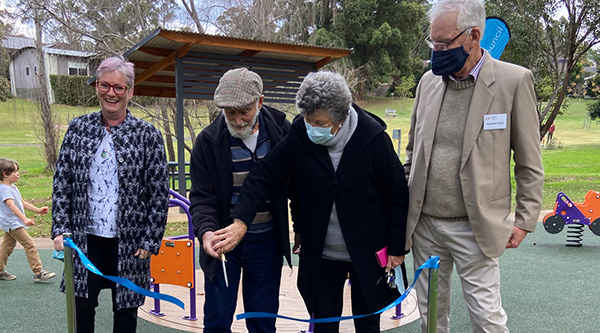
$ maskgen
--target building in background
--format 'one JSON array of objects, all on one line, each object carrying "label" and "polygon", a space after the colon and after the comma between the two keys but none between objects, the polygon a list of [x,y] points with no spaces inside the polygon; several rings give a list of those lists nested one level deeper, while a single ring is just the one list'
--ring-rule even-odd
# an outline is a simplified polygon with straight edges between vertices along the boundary
[{"label": "building in background", "polygon": [[[2,45],[8,52],[10,56],[10,63],[9,67],[11,90],[12,95],[20,98],[35,99],[37,92],[40,87],[38,80],[38,54],[36,50],[36,42],[28,37],[10,36],[6,36],[2,41]],[[51,44],[43,45],[48,86],[50,87],[49,75],[70,75],[89,76],[93,75],[97,66],[95,59],[96,53],[66,49],[59,45]],[[49,97],[52,104],[54,100],[52,92]]]}]

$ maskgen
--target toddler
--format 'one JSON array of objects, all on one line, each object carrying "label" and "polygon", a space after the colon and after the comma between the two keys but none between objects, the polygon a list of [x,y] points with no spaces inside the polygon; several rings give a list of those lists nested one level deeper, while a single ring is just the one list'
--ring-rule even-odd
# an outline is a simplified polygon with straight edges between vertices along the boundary
[{"label": "toddler", "polygon": [[42,265],[37,248],[34,242],[25,229],[34,224],[33,220],[26,217],[24,213],[24,209],[40,214],[45,214],[49,211],[47,206],[38,208],[26,202],[24,202],[18,189],[15,184],[20,179],[18,162],[5,158],[0,158],[0,228],[5,232],[2,243],[0,246],[0,280],[13,280],[17,277],[5,271],[8,259],[15,247],[17,241],[23,246],[30,266],[34,274],[33,281],[39,282],[54,278],[55,272],[48,272],[42,269]]}]

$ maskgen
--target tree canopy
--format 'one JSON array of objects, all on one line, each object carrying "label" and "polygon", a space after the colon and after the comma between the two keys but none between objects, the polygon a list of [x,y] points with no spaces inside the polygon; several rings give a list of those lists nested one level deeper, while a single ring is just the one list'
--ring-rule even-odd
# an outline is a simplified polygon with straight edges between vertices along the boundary
[{"label": "tree canopy", "polygon": [[560,112],[564,101],[572,87],[570,83],[572,79],[577,79],[577,67],[591,48],[600,43],[600,3],[596,0],[505,0],[487,3],[488,15],[502,16],[509,24],[513,35],[503,56],[505,60],[519,64],[531,69],[536,77],[536,90],[540,104],[540,127],[541,135],[545,134]]},{"label": "tree canopy", "polygon": [[[429,28],[426,13],[431,1],[423,0],[224,0],[127,0],[119,2],[108,0],[9,0],[17,7],[16,15],[27,22],[32,16],[32,8],[41,12],[46,42],[61,42],[74,49],[99,52],[100,57],[122,53],[159,26],[203,33],[209,31],[230,36],[280,42],[306,43],[332,47],[352,48],[354,53],[346,59],[330,65],[344,74],[360,98],[365,91],[383,83],[391,84],[393,89],[406,87],[410,77],[418,81],[425,69],[424,60],[429,59],[430,51],[423,42]],[[528,67],[534,72],[539,105],[541,134],[544,134],[561,110],[565,98],[581,89],[587,93],[598,88],[595,78],[582,82],[581,66],[599,62],[598,52],[591,49],[600,42],[600,3],[596,0],[502,0],[485,2],[488,16],[500,16],[508,22],[513,35],[501,59]]]},{"label": "tree canopy", "polygon": [[411,75],[421,76],[423,68],[423,61],[417,55],[417,51],[426,33],[423,29],[423,22],[426,18],[427,1],[411,0],[404,1],[384,0],[345,0],[340,1],[322,1],[317,4],[322,7],[315,11],[319,14],[316,21],[316,31],[311,37],[310,41],[318,45],[322,45],[353,48],[354,52],[350,57],[351,65],[355,68],[360,68],[365,78],[365,88],[372,88],[381,82],[390,82],[398,84],[402,77],[407,77]]},{"label": "tree canopy", "polygon": [[45,42],[50,42],[68,45],[72,49],[98,52],[102,56],[119,54],[128,49],[157,27],[165,25],[175,19],[174,10],[179,7],[174,0],[137,0],[123,1],[101,0],[16,0],[17,10],[14,14],[26,22],[31,19],[33,10],[40,11],[45,17],[44,24]]}]

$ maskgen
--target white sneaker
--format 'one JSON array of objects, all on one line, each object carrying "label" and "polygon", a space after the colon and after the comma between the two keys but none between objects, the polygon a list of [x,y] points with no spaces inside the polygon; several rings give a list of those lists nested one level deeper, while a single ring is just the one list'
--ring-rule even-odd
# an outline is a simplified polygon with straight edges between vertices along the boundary
[{"label": "white sneaker", "polygon": [[53,278],[56,274],[53,272],[48,272],[44,270],[41,270],[39,274],[35,275],[34,274],[33,281],[36,282],[40,282]]},{"label": "white sneaker", "polygon": [[15,280],[17,276],[13,275],[6,271],[2,271],[4,272],[0,272],[0,280]]}]

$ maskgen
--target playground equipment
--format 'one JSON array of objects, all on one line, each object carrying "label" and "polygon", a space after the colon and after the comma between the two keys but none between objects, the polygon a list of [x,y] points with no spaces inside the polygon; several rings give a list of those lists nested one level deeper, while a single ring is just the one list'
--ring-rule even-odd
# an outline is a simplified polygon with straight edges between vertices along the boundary
[{"label": "playground equipment", "polygon": [[[195,239],[193,231],[192,219],[189,210],[190,201],[178,193],[170,189],[170,194],[173,198],[169,200],[170,207],[180,206],[186,213],[188,218],[188,235],[175,236],[163,239],[158,255],[151,257],[151,277],[152,287],[154,292],[160,292],[160,284],[168,284],[180,286],[190,289],[190,312],[189,316],[184,316],[182,319],[196,321],[196,314],[195,267]],[[154,299],[154,309],[149,312],[156,316],[164,316],[160,309],[160,299]]]},{"label": "playground equipment", "polygon": [[600,236],[600,192],[590,190],[586,195],[583,203],[576,203],[570,200],[564,192],[559,192],[557,198],[553,212],[546,215],[543,220],[543,224],[546,231],[552,234],[556,234],[562,231],[566,224],[568,229],[567,234],[567,241],[566,246],[578,247],[582,246],[584,224],[587,225],[595,235]]}]

